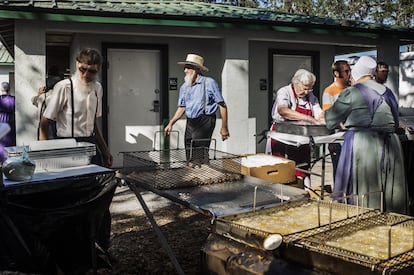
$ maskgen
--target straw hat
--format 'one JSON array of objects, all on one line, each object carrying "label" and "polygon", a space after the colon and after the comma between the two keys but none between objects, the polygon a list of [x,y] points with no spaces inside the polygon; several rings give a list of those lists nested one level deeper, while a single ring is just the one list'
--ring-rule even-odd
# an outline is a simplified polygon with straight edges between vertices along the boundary
[{"label": "straw hat", "polygon": [[195,54],[188,54],[186,58],[186,61],[178,62],[176,62],[180,65],[189,65],[194,66],[198,68],[203,71],[207,72],[208,70],[208,68],[204,66],[204,61],[203,57],[200,56]]}]

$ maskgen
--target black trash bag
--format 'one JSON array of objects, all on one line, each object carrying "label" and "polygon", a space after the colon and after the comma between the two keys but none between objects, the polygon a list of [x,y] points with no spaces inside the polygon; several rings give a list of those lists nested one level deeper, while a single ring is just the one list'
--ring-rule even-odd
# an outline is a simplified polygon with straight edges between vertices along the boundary
[{"label": "black trash bag", "polygon": [[35,271],[39,270],[38,266],[45,271],[47,271],[47,267],[50,255],[46,248],[39,242],[34,246],[37,246],[36,250],[41,252],[42,257],[37,257],[31,253],[31,251],[22,237],[20,231],[15,226],[8,216],[3,213],[0,213],[0,230],[1,234],[0,241],[0,270],[15,270],[28,271],[30,270]]},{"label": "black trash bag", "polygon": [[[104,229],[101,226],[104,214],[108,212],[117,184],[114,178],[114,172],[93,176],[82,176],[53,182],[54,186],[62,187],[35,193],[19,194],[8,194],[3,213],[7,213],[7,216],[17,230],[13,234],[18,235],[17,239],[21,238],[24,244],[20,244],[14,240],[12,250],[23,256],[10,255],[9,259],[0,255],[0,261],[3,257],[7,263],[16,270],[26,272],[55,273],[56,267],[67,274],[81,274],[92,268],[96,267],[96,255],[95,244],[100,231]],[[11,226],[6,225],[6,229],[2,229],[1,233],[10,231]],[[20,254],[26,246],[29,252]]]}]

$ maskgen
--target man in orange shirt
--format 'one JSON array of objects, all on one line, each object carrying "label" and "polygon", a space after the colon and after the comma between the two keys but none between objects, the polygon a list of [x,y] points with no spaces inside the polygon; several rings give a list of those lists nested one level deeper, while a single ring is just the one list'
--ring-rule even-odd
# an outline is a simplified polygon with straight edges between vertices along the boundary
[{"label": "man in orange shirt", "polygon": [[331,107],[336,100],[342,90],[350,86],[351,71],[350,66],[346,60],[337,60],[332,65],[332,73],[334,77],[334,82],[327,87],[325,89],[323,93],[322,102],[323,103],[322,108],[325,111]]},{"label": "man in orange shirt", "polygon": [[[334,82],[324,89],[322,100],[322,109],[325,111],[331,107],[338,97],[342,90],[350,86],[351,84],[351,69],[349,63],[345,60],[336,60],[332,65],[332,73],[334,77]],[[337,143],[332,143],[328,145],[328,149],[330,153],[333,166],[333,175],[335,179],[335,177],[339,155],[341,151],[341,144]]]}]

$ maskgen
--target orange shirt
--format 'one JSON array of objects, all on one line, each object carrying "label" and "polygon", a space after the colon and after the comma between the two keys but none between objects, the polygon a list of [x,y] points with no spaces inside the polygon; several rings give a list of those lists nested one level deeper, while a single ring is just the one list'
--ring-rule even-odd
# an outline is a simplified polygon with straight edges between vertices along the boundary
[{"label": "orange shirt", "polygon": [[325,88],[322,98],[322,109],[325,111],[331,107],[333,107],[332,106],[338,97],[340,93],[343,89],[332,83],[332,84]]}]

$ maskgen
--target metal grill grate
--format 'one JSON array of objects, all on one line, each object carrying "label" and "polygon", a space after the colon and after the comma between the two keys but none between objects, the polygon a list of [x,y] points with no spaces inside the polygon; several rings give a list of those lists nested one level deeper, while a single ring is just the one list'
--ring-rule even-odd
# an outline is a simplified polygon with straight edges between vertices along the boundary
[{"label": "metal grill grate", "polygon": [[[226,236],[251,245],[258,248],[264,249],[261,241],[272,234],[280,234],[283,238],[283,243],[290,243],[302,238],[323,232],[357,220],[371,216],[378,215],[378,213],[370,209],[329,201],[320,201],[310,199],[306,200],[294,201],[273,207],[250,212],[226,216],[216,219],[214,229],[216,233]],[[295,214],[300,214],[302,218],[295,217]],[[292,220],[297,225],[291,225]],[[256,238],[252,238],[253,234]]]},{"label": "metal grill grate", "polygon": [[[301,246],[311,251],[313,251],[354,263],[374,269],[383,271],[387,273],[409,267],[413,270],[414,256],[414,218],[394,213],[382,213],[376,216],[362,219],[357,222],[348,224],[328,231],[305,238],[297,242]],[[402,248],[398,240],[399,236],[405,239],[403,241],[408,248]],[[385,229],[388,234],[378,234],[380,227]],[[408,232],[402,236],[399,232]],[[386,241],[385,245],[379,241]],[[375,240],[370,236],[375,235]],[[360,235],[367,234],[363,237]]]},{"label": "metal grill grate", "polygon": [[155,151],[123,152],[123,166],[122,173],[136,182],[161,190],[204,185],[241,180],[241,156],[234,155],[206,148],[195,148],[190,152],[185,149],[180,149]]}]

